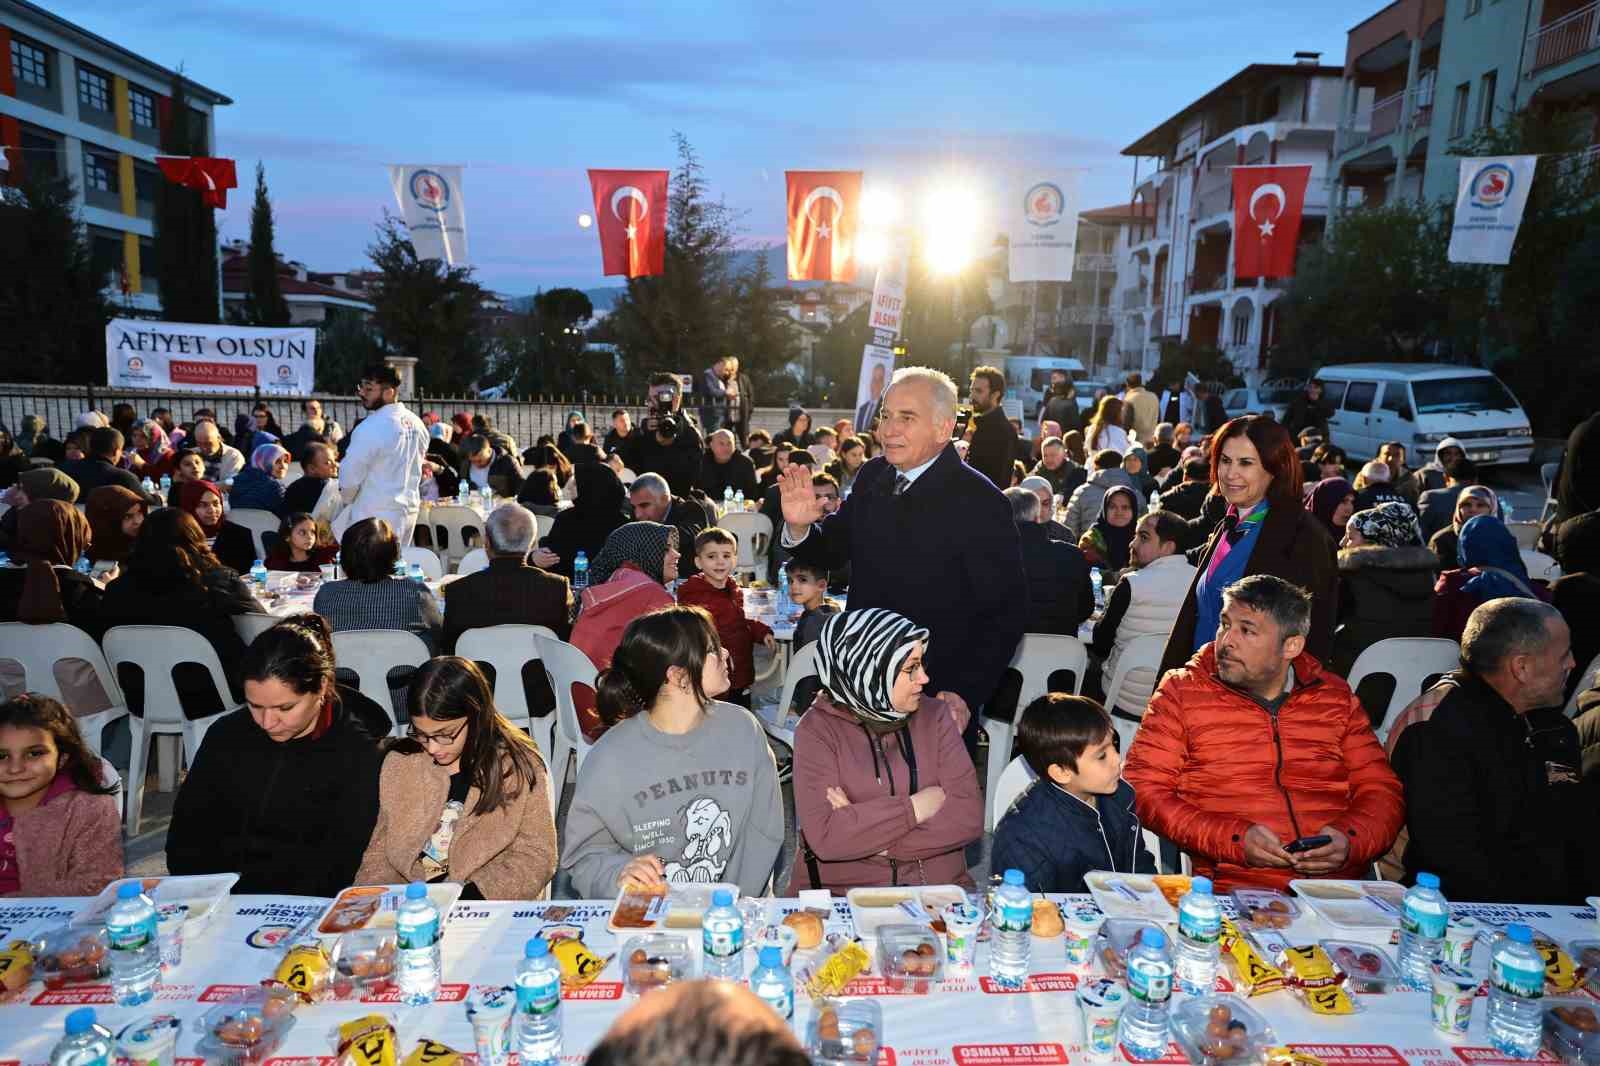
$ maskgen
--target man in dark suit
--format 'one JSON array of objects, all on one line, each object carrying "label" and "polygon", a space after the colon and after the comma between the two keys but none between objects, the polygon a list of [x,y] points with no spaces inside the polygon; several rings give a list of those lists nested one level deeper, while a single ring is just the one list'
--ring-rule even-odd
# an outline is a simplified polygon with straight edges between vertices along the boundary
[{"label": "man in dark suit", "polygon": [[780,481],[785,542],[792,547],[809,538],[821,539],[819,560],[831,568],[851,564],[850,607],[892,609],[931,631],[926,666],[931,682],[926,691],[953,698],[957,720],[972,745],[978,729],[972,713],[992,695],[1021,638],[1029,609],[1018,535],[1009,504],[994,485],[963,461],[949,440],[955,424],[956,386],[946,375],[923,367],[898,370],[882,402],[883,455],[863,465],[849,496],[836,513],[825,517],[808,469],[790,469]]},{"label": "man in dark suit", "polygon": [[93,489],[106,485],[116,485],[124,487],[143,497],[140,479],[131,472],[118,466],[123,456],[125,439],[119,430],[109,427],[99,427],[89,433],[87,455],[81,459],[64,461],[59,468],[79,485],[79,499],[85,499]]},{"label": "man in dark suit", "polygon": [[1010,487],[1018,435],[1001,406],[1005,391],[1005,379],[1002,371],[990,366],[980,366],[972,372],[969,393],[974,413],[974,431],[967,459],[968,465],[982,473],[1000,490]]},{"label": "man in dark suit", "polygon": [[457,473],[459,478],[467,484],[474,493],[485,487],[491,488],[497,497],[515,497],[521,488],[524,477],[522,467],[514,455],[499,448],[486,436],[474,434],[463,441],[460,450],[464,460]]},{"label": "man in dark suit", "polygon": [[490,560],[489,568],[457,579],[444,587],[445,605],[441,650],[453,655],[460,635],[468,629],[504,624],[544,625],[564,640],[569,635],[573,599],[567,579],[527,564],[526,558],[534,542],[537,526],[533,513],[516,503],[504,503],[491,512],[485,523],[485,548]]},{"label": "man in dark suit", "polygon": [[853,425],[857,433],[864,435],[874,431],[880,410],[886,377],[885,365],[881,363],[874,363],[869,381],[868,396],[865,402],[858,407]]},{"label": "man in dark suit", "polygon": [[594,442],[592,429],[587,422],[581,421],[572,426],[567,432],[568,442],[557,447],[574,467],[589,463],[600,463],[605,461],[605,455]]}]

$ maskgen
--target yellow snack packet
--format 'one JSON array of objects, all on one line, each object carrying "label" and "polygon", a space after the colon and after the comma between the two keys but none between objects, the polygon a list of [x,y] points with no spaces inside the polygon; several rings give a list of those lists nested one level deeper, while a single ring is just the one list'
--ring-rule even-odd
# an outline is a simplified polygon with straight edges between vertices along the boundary
[{"label": "yellow snack packet", "polygon": [[1318,945],[1288,947],[1284,957],[1289,982],[1299,993],[1306,1004],[1316,1013],[1326,1015],[1340,1015],[1356,1013],[1357,1008],[1353,998],[1342,986],[1343,975],[1338,972],[1326,952]]},{"label": "yellow snack packet", "polygon": [[591,951],[581,940],[562,938],[550,943],[550,951],[561,965],[563,986],[567,988],[581,988],[596,980],[613,956],[600,957]]},{"label": "yellow snack packet", "polygon": [[1232,970],[1236,980],[1250,998],[1283,989],[1287,983],[1284,974],[1263,957],[1249,938],[1241,934],[1234,922],[1225,918],[1222,923],[1220,947]]},{"label": "yellow snack packet", "polygon": [[31,942],[21,939],[12,941],[0,955],[0,991],[13,992],[25,987],[31,980],[33,975],[34,959]]},{"label": "yellow snack packet", "polygon": [[462,1055],[446,1045],[423,1038],[403,1061],[402,1066],[460,1066]]},{"label": "yellow snack packet", "polygon": [[396,1066],[396,1032],[386,1016],[373,1014],[338,1026],[338,1066]]},{"label": "yellow snack packet", "polygon": [[1287,1046],[1279,1046],[1266,1049],[1264,1053],[1264,1066],[1324,1066],[1323,1061],[1315,1056],[1297,1051]]},{"label": "yellow snack packet", "polygon": [[853,940],[846,943],[832,953],[815,972],[806,988],[812,997],[840,995],[850,981],[868,970],[871,964],[871,958],[859,942]]},{"label": "yellow snack packet", "polygon": [[1547,991],[1566,992],[1577,988],[1584,976],[1572,956],[1562,949],[1559,944],[1541,932],[1534,931],[1533,943],[1544,959]]},{"label": "yellow snack packet", "polygon": [[319,941],[295,945],[287,952],[275,971],[274,979],[293,991],[309,1004],[322,997],[330,986],[332,975],[331,960]]}]

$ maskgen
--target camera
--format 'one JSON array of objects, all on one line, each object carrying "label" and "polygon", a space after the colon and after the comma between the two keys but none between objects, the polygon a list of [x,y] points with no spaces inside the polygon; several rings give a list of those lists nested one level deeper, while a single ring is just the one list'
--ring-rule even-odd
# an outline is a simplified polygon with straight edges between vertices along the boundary
[{"label": "camera", "polygon": [[969,405],[964,404],[957,407],[955,424],[950,439],[955,440],[963,439],[973,416],[973,408]]}]

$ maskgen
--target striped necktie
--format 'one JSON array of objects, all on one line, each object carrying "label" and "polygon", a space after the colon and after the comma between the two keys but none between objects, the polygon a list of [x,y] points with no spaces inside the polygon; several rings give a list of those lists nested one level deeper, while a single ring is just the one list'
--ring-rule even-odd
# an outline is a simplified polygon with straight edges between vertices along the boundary
[{"label": "striped necktie", "polygon": [[911,483],[910,479],[903,473],[897,473],[893,491],[893,496],[900,496],[910,487]]}]

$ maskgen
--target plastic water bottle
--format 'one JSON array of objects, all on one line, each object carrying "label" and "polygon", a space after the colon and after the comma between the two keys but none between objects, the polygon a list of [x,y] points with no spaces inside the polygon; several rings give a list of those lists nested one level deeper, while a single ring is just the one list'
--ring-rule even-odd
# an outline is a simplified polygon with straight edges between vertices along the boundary
[{"label": "plastic water bottle", "polygon": [[1103,606],[1105,601],[1102,571],[1098,566],[1090,569],[1090,580],[1094,603],[1098,606]]},{"label": "plastic water bottle", "polygon": [[1439,890],[1440,880],[1432,873],[1418,872],[1414,886],[1406,892],[1402,902],[1401,927],[1398,961],[1401,978],[1408,988],[1427,990],[1431,988],[1432,965],[1442,957],[1445,933],[1449,917],[1449,904]]},{"label": "plastic water bottle", "polygon": [[158,935],[158,913],[151,899],[144,895],[140,881],[129,881],[118,887],[116,901],[106,915],[106,928],[110,950],[112,994],[117,1006],[134,1006],[151,1000],[160,979],[160,959]]},{"label": "plastic water bottle", "polygon": [[261,558],[255,559],[250,571],[251,580],[258,590],[265,590],[268,584],[269,572]]},{"label": "plastic water bottle", "polygon": [[482,506],[486,513],[491,508],[493,501],[493,491],[491,487],[486,485],[481,488],[480,495]]},{"label": "plastic water bottle", "polygon": [[469,497],[470,487],[466,478],[464,478],[458,483],[457,504],[461,506],[467,506]]},{"label": "plastic water bottle", "polygon": [[786,618],[790,616],[791,606],[789,580],[786,566],[780,566],[778,573],[777,600],[777,613],[779,618]]},{"label": "plastic water bottle", "polygon": [[97,1023],[95,1010],[91,1007],[82,1007],[67,1014],[64,1026],[65,1035],[51,1051],[50,1066],[113,1066],[117,1060],[110,1031]]},{"label": "plastic water bottle", "polygon": [[1179,990],[1190,995],[1203,995],[1212,992],[1218,967],[1221,912],[1213,893],[1212,882],[1207,877],[1197,876],[1192,879],[1191,890],[1179,900],[1178,934],[1175,945],[1174,971]]},{"label": "plastic water bottle", "polygon": [[572,589],[575,594],[579,594],[589,586],[589,562],[586,552],[580,550],[574,555]]},{"label": "plastic water bottle", "polygon": [[337,551],[333,560],[335,579],[342,578],[342,553]]},{"label": "plastic water bottle", "polygon": [[171,476],[164,473],[160,479],[160,488],[163,496],[169,495],[172,485],[172,480]]},{"label": "plastic water bottle", "polygon": [[414,562],[408,565],[407,576],[410,581],[420,584],[426,584],[426,575],[420,564]]},{"label": "plastic water bottle", "polygon": [[1153,1060],[1166,1055],[1169,1039],[1168,1011],[1173,973],[1173,967],[1168,954],[1166,935],[1158,929],[1145,928],[1138,943],[1130,950],[1127,962],[1127,982],[1130,998],[1119,1022],[1119,1038],[1127,1055],[1136,1060]]},{"label": "plastic water bottle", "polygon": [[11,561],[8,552],[0,551],[0,568],[11,567]]},{"label": "plastic water bottle", "polygon": [[1505,935],[1495,941],[1490,960],[1490,990],[1486,1013],[1490,1043],[1495,1049],[1515,1058],[1532,1059],[1538,1054],[1541,1045],[1542,1009],[1541,1001],[1545,982],[1545,967],[1541,954],[1533,944],[1531,929],[1526,924],[1512,923],[1506,927]]},{"label": "plastic water bottle", "polygon": [[154,481],[150,477],[146,476],[141,480],[141,489],[144,494],[148,496],[154,494],[156,486]]},{"label": "plastic water bottle", "polygon": [[746,499],[742,489],[735,494],[734,500],[735,510],[743,512],[746,508]]},{"label": "plastic water bottle", "polygon": [[92,572],[93,565],[86,554],[81,554],[75,564],[75,570],[80,574],[87,576]]},{"label": "plastic water bottle", "polygon": [[758,964],[750,979],[750,987],[757,997],[770,1006],[778,1015],[786,1020],[792,1019],[794,1007],[794,983],[788,968],[783,964],[781,947],[768,945],[761,948],[758,955]]},{"label": "plastic water bottle", "polygon": [[402,1001],[408,1005],[430,1004],[435,999],[441,979],[440,946],[440,913],[428,896],[424,882],[414,881],[407,886],[405,897],[396,913],[397,983]]},{"label": "plastic water bottle", "polygon": [[393,566],[392,573],[393,577],[399,579],[405,579],[407,575],[407,569],[405,561],[403,558],[397,558]]},{"label": "plastic water bottle", "polygon": [[1023,987],[1030,972],[1032,901],[1021,870],[1007,869],[994,893],[994,907],[991,919],[993,937],[990,947],[990,977],[1001,988],[1018,989]]},{"label": "plastic water bottle", "polygon": [[743,953],[744,941],[744,924],[742,915],[734,905],[733,893],[726,889],[718,889],[713,893],[712,906],[705,912],[702,921],[703,970],[705,978],[744,981]]},{"label": "plastic water bottle", "polygon": [[723,495],[723,513],[725,514],[732,510],[735,502],[734,488],[730,485],[725,487]]},{"label": "plastic water bottle", "polygon": [[541,938],[527,940],[524,958],[518,967],[515,981],[517,1000],[516,1040],[520,1062],[526,1065],[558,1062],[562,1051],[561,972],[559,962],[549,954],[547,941]]}]

